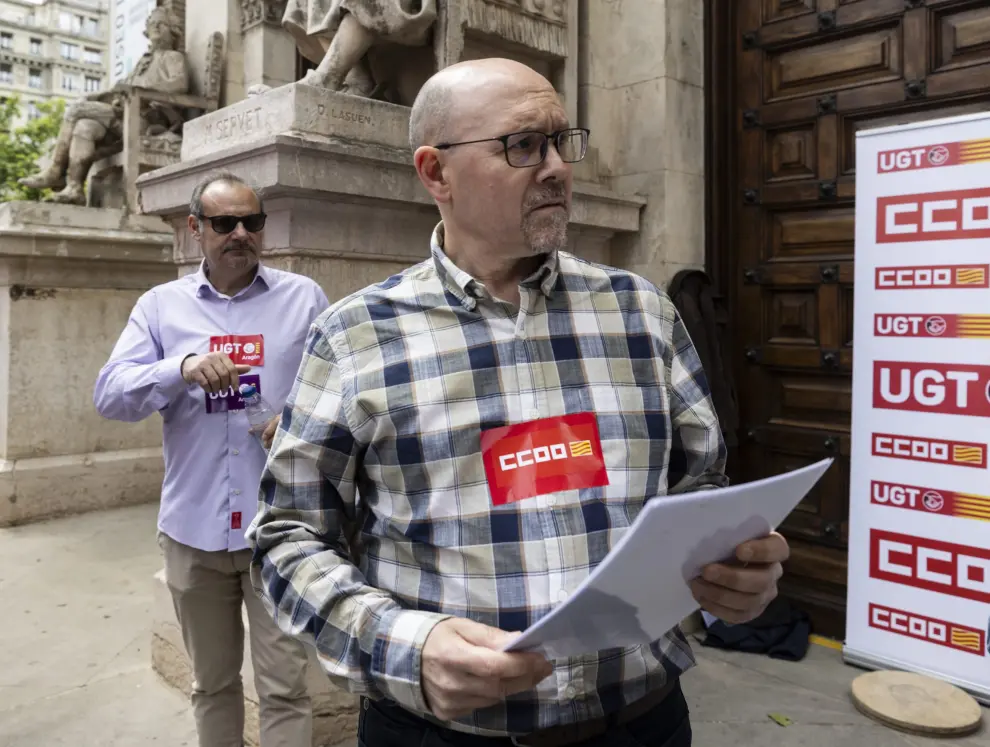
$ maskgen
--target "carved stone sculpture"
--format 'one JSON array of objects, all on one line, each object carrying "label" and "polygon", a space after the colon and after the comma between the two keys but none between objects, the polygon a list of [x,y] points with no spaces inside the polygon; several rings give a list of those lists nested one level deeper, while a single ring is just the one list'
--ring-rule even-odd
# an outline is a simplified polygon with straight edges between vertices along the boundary
[{"label": "carved stone sculpture", "polygon": [[[166,7],[158,7],[149,14],[145,34],[149,40],[149,48],[126,79],[108,91],[89,95],[77,101],[66,111],[58,137],[52,151],[50,166],[40,173],[20,180],[26,187],[62,190],[48,199],[57,203],[86,204],[84,184],[91,165],[97,160],[122,149],[124,105],[133,89],[148,89],[168,94],[185,94],[189,91],[190,79],[186,56],[183,50],[183,21]],[[159,101],[152,101],[141,114],[140,137],[145,138],[161,138],[165,141],[173,141],[181,137],[179,133],[184,120],[182,108]]]},{"label": "carved stone sculpture", "polygon": [[431,30],[437,18],[437,0],[288,0],[282,24],[294,38],[301,54],[319,67],[308,72],[303,82],[335,91],[366,97],[378,97],[390,82],[376,67],[368,54],[378,47],[423,47],[429,42]]}]

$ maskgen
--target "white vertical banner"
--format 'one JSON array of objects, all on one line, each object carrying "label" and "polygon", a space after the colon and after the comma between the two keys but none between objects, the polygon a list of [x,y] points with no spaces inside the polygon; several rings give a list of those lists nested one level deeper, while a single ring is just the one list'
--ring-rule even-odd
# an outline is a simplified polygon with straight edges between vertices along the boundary
[{"label": "white vertical banner", "polygon": [[111,54],[110,85],[112,86],[127,77],[133,69],[137,61],[147,50],[148,41],[144,34],[147,18],[156,6],[156,0],[111,0],[110,28],[111,38]]},{"label": "white vertical banner", "polygon": [[984,703],[990,703],[990,479],[987,466],[990,441],[990,112],[859,132],[856,143],[855,300],[848,588],[845,661],[871,669],[897,669],[927,674],[964,688]]}]

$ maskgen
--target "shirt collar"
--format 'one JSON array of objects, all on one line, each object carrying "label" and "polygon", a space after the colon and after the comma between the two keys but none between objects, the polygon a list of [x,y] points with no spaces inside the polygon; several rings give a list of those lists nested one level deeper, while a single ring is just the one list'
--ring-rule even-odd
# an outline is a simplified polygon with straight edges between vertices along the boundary
[{"label": "shirt collar", "polygon": [[[438,275],[445,289],[450,292],[470,311],[477,305],[477,299],[481,298],[484,286],[467,272],[457,266],[446,254],[443,249],[445,234],[442,220],[435,228],[431,238],[431,252]],[[521,283],[522,287],[538,287],[544,296],[549,298],[556,284],[559,271],[559,253],[555,250],[548,254],[539,269]]]},{"label": "shirt collar", "polygon": [[[268,290],[273,286],[271,272],[259,260],[255,276],[250,284],[232,297],[236,297],[249,293],[257,284],[260,291]],[[209,293],[219,297],[222,296],[211,283],[208,277],[205,259],[200,262],[199,268],[194,276],[198,295],[202,296]]]}]

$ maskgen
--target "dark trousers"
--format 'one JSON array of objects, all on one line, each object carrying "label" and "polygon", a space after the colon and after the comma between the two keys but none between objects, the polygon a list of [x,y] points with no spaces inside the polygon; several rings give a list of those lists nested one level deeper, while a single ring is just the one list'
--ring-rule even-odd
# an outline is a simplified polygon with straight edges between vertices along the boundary
[{"label": "dark trousers", "polygon": [[[359,747],[513,747],[510,738],[498,738],[470,735],[436,726],[414,715],[389,700],[375,701],[363,697],[359,726]],[[624,724],[611,726],[605,734],[572,744],[577,747],[691,747],[692,737],[688,706],[678,683],[666,698],[645,714]]]}]

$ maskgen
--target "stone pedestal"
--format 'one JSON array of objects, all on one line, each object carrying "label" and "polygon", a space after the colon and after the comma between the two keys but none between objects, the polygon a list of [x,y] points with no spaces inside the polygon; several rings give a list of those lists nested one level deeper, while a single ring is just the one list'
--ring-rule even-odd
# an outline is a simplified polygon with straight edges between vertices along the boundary
[{"label": "stone pedestal", "polygon": [[207,53],[211,37],[216,32],[221,32],[225,41],[225,63],[222,75],[220,106],[242,100],[246,94],[245,69],[248,63],[245,58],[245,36],[242,32],[242,4],[253,4],[248,0],[195,0],[195,2],[187,2],[185,8],[185,50],[190,63],[191,91],[204,91],[209,73],[198,61],[207,59]]},{"label": "stone pedestal", "polygon": [[698,0],[625,0],[621,3],[591,1],[580,4],[580,108],[583,124],[592,130],[592,141],[599,146],[602,175],[616,191],[638,193],[648,198],[640,233],[616,245],[615,265],[636,272],[663,287],[679,270],[704,267],[705,232],[704,93],[704,4]]},{"label": "stone pedestal", "polygon": [[280,26],[287,0],[240,0],[240,17],[243,40],[244,91],[255,85],[277,87],[296,81],[296,45],[291,35]]},{"label": "stone pedestal", "polygon": [[133,305],[143,291],[176,277],[172,256],[172,236],[160,219],[150,216],[127,216],[123,211],[25,202],[0,203],[0,527],[66,514],[154,501],[159,498],[163,472],[160,423],[153,417],[140,424],[115,423],[101,418],[91,402],[95,378],[125,325]]},{"label": "stone pedestal", "polygon": [[[307,675],[308,690],[312,700],[314,717],[314,736],[313,747],[326,747],[343,743],[350,744],[356,736],[359,711],[359,698],[331,685],[322,672],[314,652],[310,649],[310,663]],[[154,669],[168,684],[186,694],[190,693],[192,677],[190,663],[175,616],[170,593],[166,584],[163,570],[154,575],[154,597],[151,652]],[[259,744],[258,694],[255,685],[247,617],[245,613],[244,617],[245,635],[244,663],[241,671],[245,694],[245,743],[253,747]]]},{"label": "stone pedestal", "polygon": [[[332,301],[412,265],[429,255],[429,236],[440,215],[417,178],[407,143],[409,109],[397,105],[344,95],[296,83],[242,101],[185,124],[181,163],[141,176],[138,183],[145,212],[165,217],[176,229],[176,262],[189,266],[199,263],[199,248],[190,241],[185,224],[189,196],[197,181],[221,167],[246,179],[262,193],[269,218],[265,235],[265,254],[267,263],[314,277]],[[597,163],[594,156],[576,169],[572,221],[572,251],[591,260],[609,262],[616,237],[636,235],[643,198],[614,194],[597,182]]]}]

